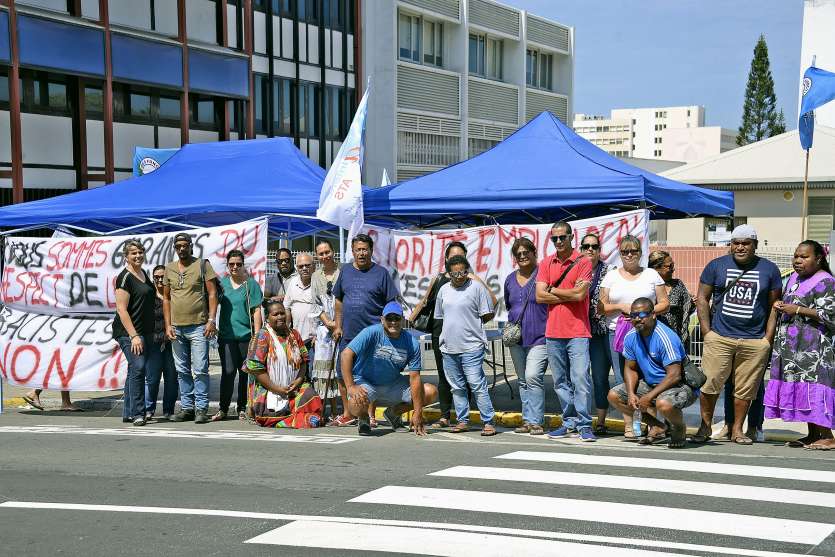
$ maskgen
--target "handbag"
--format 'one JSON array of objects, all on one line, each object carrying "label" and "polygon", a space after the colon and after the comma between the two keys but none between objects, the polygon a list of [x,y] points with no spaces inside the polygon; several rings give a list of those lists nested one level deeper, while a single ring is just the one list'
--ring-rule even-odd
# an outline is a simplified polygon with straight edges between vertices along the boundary
[{"label": "handbag", "polygon": [[[412,323],[412,328],[425,333],[432,333],[432,322],[435,304],[435,298],[437,295],[438,285],[442,275],[438,274],[433,283],[432,288],[427,296],[427,301],[418,313],[415,319]],[[432,301],[431,305],[429,302],[430,298]]]},{"label": "handbag", "polygon": [[[505,346],[513,346],[519,344],[522,339],[521,323],[526,308],[530,299],[531,293],[536,287],[534,282],[533,286],[528,288],[528,294],[518,318],[515,322],[509,322],[502,328],[502,339]],[[529,281],[535,281],[536,277],[536,269],[529,279]]]}]

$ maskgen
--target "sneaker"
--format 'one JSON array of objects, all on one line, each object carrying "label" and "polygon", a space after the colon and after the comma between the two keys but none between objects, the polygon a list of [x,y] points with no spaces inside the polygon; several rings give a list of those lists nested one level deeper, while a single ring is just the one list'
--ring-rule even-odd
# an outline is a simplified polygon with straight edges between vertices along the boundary
[{"label": "sneaker", "polygon": [[391,426],[393,431],[397,431],[399,429],[406,429],[402,420],[402,415],[398,415],[394,413],[394,409],[390,406],[391,407],[387,407],[383,413],[386,420]]},{"label": "sneaker", "polygon": [[358,420],[358,434],[361,436],[372,436],[372,429],[368,420]]},{"label": "sneaker", "polygon": [[144,417],[138,417],[133,420],[133,426],[144,426],[146,425],[146,421]]},{"label": "sneaker", "polygon": [[152,420],[154,416],[154,413],[152,412],[146,412],[145,414],[145,418],[146,422],[148,422]]},{"label": "sneaker", "polygon": [[594,434],[591,428],[582,428],[579,432],[579,437],[580,441],[585,442],[593,442],[597,440],[597,438]]},{"label": "sneaker", "polygon": [[346,418],[341,414],[326,424],[330,427],[343,427],[352,426],[357,424],[357,418]]},{"label": "sneaker", "polygon": [[171,421],[178,422],[191,421],[195,419],[195,414],[194,410],[188,409],[190,410],[181,410],[174,415]]},{"label": "sneaker", "polygon": [[577,434],[576,430],[568,428],[567,426],[562,426],[558,428],[549,432],[546,436],[550,439],[556,439],[570,437],[574,436]]},{"label": "sneaker", "polygon": [[195,424],[203,424],[208,423],[210,419],[207,414],[207,410],[197,410],[195,416],[194,420]]}]

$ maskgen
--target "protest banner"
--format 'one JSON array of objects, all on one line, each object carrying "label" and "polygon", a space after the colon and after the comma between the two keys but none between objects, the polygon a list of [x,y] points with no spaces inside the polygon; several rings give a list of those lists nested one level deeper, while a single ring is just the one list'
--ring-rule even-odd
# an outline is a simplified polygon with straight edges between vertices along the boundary
[{"label": "protest banner", "polygon": [[[130,239],[138,239],[146,248],[144,269],[149,273],[155,265],[169,263],[175,259],[173,248],[174,232],[117,236],[54,238],[8,237],[5,244],[3,273],[0,279],[0,299],[4,304],[25,311],[59,314],[68,313],[109,313],[115,311],[115,279],[124,267],[123,245]],[[231,249],[240,249],[245,255],[247,269],[263,288],[267,266],[267,220],[260,219],[242,223],[186,231],[193,239],[195,257],[208,260],[220,277],[228,274],[225,257]]]},{"label": "protest banner", "polygon": [[[542,225],[497,225],[467,228],[424,231],[402,231],[368,226],[364,229],[374,240],[374,261],[388,268],[398,282],[402,297],[409,306],[414,307],[424,294],[432,278],[443,271],[444,251],[450,241],[461,241],[466,245],[473,272],[482,278],[499,300],[496,316],[496,320],[507,320],[502,293],[505,278],[517,267],[509,249],[515,239],[524,236],[530,238],[536,246],[538,259],[553,255],[555,249],[550,239],[551,223]],[[618,243],[623,236],[630,234],[642,239],[644,264],[648,253],[648,213],[643,209],[599,217],[572,221],[574,246],[578,248],[583,235],[590,233],[599,234],[602,246],[601,258],[608,265],[620,265]]]},{"label": "protest banner", "polygon": [[98,391],[119,389],[123,387],[127,371],[127,363],[119,346],[112,338],[112,315],[57,315],[27,312],[0,306],[0,374],[5,381],[11,384],[34,388],[64,390]]}]

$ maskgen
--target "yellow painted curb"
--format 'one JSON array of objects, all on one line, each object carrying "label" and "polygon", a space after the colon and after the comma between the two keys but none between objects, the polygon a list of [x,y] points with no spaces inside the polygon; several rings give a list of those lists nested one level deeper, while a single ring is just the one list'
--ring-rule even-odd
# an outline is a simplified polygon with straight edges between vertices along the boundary
[{"label": "yellow painted curb", "polygon": [[21,397],[13,397],[15,398],[3,399],[3,406],[20,406],[28,403]]}]

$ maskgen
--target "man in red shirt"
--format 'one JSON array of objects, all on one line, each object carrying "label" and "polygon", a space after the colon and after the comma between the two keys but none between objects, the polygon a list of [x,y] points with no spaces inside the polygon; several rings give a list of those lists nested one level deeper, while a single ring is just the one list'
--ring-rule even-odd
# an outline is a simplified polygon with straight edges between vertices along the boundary
[{"label": "man in red shirt", "polygon": [[548,315],[546,325],[546,348],[555,383],[555,388],[562,410],[562,426],[548,434],[549,438],[578,437],[583,441],[596,441],[591,425],[591,413],[592,393],[589,366],[589,340],[591,336],[589,320],[589,302],[588,291],[592,276],[591,262],[573,248],[573,233],[569,223],[560,221],[554,224],[551,230],[551,237],[557,252],[541,261],[537,275],[536,302],[548,304]]}]

